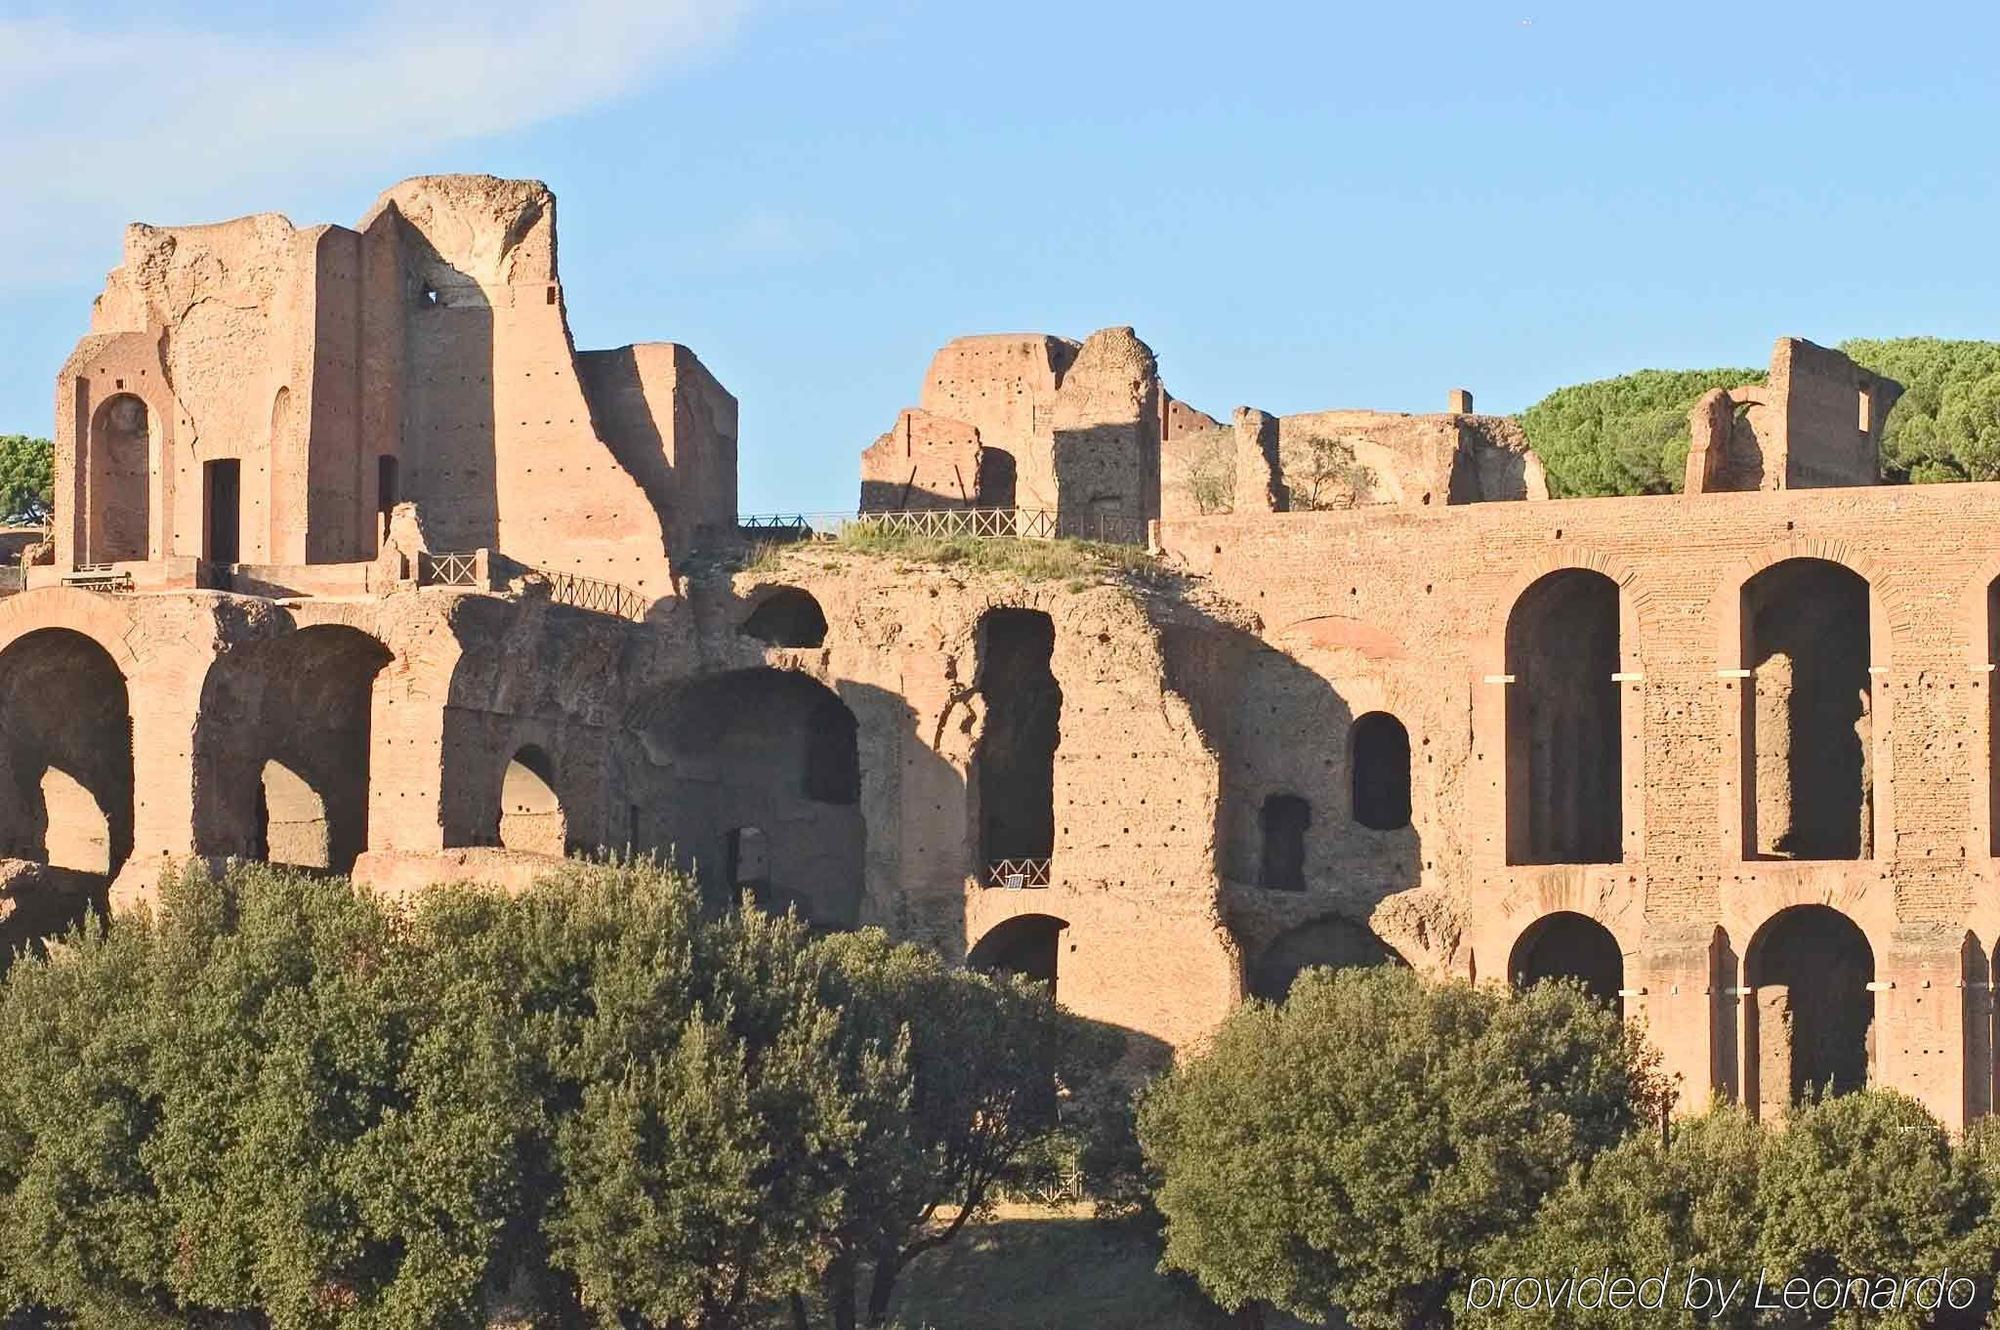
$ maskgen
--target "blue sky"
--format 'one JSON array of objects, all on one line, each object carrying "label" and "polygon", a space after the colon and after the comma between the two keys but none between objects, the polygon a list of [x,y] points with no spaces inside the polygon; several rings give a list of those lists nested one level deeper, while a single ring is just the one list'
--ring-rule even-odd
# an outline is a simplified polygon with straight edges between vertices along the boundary
[{"label": "blue sky", "polygon": [[668,339],[690,344],[741,400],[744,511],[851,506],[858,453],[912,398],[931,350],[962,333],[1032,329],[1071,335],[1128,322],[1155,348],[1172,391],[1201,407],[1439,409],[1450,386],[1472,387],[1482,409],[1517,410],[1554,386],[1635,368],[1762,364],[1776,335],[2000,337],[1998,6],[1241,3],[829,3],[741,0],[386,0],[356,7],[101,1],[88,9],[0,0],[0,431],[48,432],[53,378],[119,250],[122,221],[192,222],[263,210],[352,224],[388,182],[416,172],[459,170],[544,178],[561,199],[563,278],[579,346]]}]

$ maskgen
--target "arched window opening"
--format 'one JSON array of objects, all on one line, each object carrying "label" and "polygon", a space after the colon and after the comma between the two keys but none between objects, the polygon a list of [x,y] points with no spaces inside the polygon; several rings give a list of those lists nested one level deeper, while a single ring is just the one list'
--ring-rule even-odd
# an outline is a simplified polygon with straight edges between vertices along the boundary
[{"label": "arched window opening", "polygon": [[92,415],[86,471],[86,562],[99,563],[146,560],[150,557],[151,445],[152,422],[145,402],[133,394],[121,393],[108,398]]},{"label": "arched window opening", "polygon": [[0,854],[112,876],[122,866],[132,847],[133,776],[130,714],[126,681],[110,654],[91,638],[69,629],[49,628],[28,633],[0,652],[0,777],[9,796],[0,800]]},{"label": "arched window opening", "polygon": [[1262,885],[1274,890],[1303,891],[1306,885],[1305,872],[1306,835],[1311,819],[1311,806],[1307,800],[1291,794],[1274,794],[1266,797],[1261,810],[1262,847]]},{"label": "arched window opening", "polygon": [[555,788],[554,766],[540,748],[530,745],[519,750],[508,764],[503,778],[499,832],[500,844],[507,849],[557,856],[564,854],[567,830],[565,816]]},{"label": "arched window opening", "polygon": [[393,653],[375,636],[347,625],[323,624],[236,644],[216,658],[205,677],[195,737],[195,760],[199,776],[195,814],[197,846],[202,854],[243,856],[300,867],[347,873],[368,846],[372,720],[377,682]]},{"label": "arched window opening", "polygon": [[1057,985],[1062,933],[1070,926],[1063,920],[1049,915],[1025,915],[1010,919],[994,927],[972,948],[967,958],[967,967],[975,970],[1013,974],[1048,985],[1053,997]]},{"label": "arched window opening", "polygon": [[1841,912],[1823,905],[1800,905],[1778,912],[1753,938],[1746,955],[1746,981],[1752,997],[1745,1043],[1746,1072],[1755,1088],[1753,1101],[1768,1116],[1811,1097],[1852,1092],[1866,1086],[1872,1061],[1874,1002],[1870,985],[1874,979],[1873,951],[1861,930]]},{"label": "arched window opening", "polygon": [[988,509],[1013,509],[1017,503],[1017,465],[1015,457],[1008,450],[987,445],[981,448],[976,485],[976,506]]},{"label": "arched window opening", "polygon": [[1284,933],[1265,947],[1245,975],[1250,995],[1271,1002],[1283,1002],[1300,974],[1313,967],[1340,968],[1404,963],[1403,958],[1364,924],[1338,917],[1308,923]]},{"label": "arched window opening", "polygon": [[1873,854],[1873,798],[1869,591],[1866,581],[1848,568],[1819,559],[1790,559],[1763,570],[1744,585],[1742,593],[1742,620],[1747,666],[1754,672],[1745,689],[1743,756],[1748,789],[1745,857],[1820,860],[1867,858]]},{"label": "arched window opening", "polygon": [[1508,968],[1513,985],[1522,989],[1547,980],[1571,980],[1580,983],[1589,996],[1623,1014],[1621,990],[1624,986],[1624,958],[1615,937],[1600,923],[1580,913],[1564,911],[1547,915],[1530,925],[1515,944]]},{"label": "arched window opening", "polygon": [[1595,571],[1571,568],[1549,573],[1526,590],[1510,614],[1506,634],[1507,777],[1508,862],[1518,864],[1618,862],[1622,857],[1622,704],[1614,675],[1620,671],[1619,591],[1613,580]]},{"label": "arched window opening", "polygon": [[857,803],[860,795],[860,768],[858,752],[858,724],[853,714],[837,696],[827,693],[816,701],[808,715],[805,772],[805,793],[807,798],[819,803],[850,805]]},{"label": "arched window opening", "polygon": [[771,646],[785,648],[816,648],[823,645],[829,627],[820,604],[810,593],[800,588],[786,587],[772,592],[760,602],[743,625],[742,632]]},{"label": "arched window opening", "polygon": [[1060,742],[1061,689],[1052,671],[1054,627],[1047,613],[1002,607],[985,613],[978,628],[978,686],[985,705],[984,720],[973,747],[971,781],[982,863],[989,866],[1004,861],[1047,861],[1052,857],[1055,838],[1054,803],[1054,758]]},{"label": "arched window opening", "polygon": [[332,851],[325,802],[303,776],[281,762],[272,759],[264,764],[260,778],[258,814],[258,856],[272,863],[307,868],[330,868]]},{"label": "arched window opening", "polygon": [[861,771],[857,719],[836,693],[802,671],[757,667],[696,679],[641,699],[627,718],[629,741],[620,760],[631,797],[644,801],[644,815],[630,822],[651,839],[635,848],[671,852],[700,878],[711,901],[734,901],[747,889],[774,909],[795,903],[804,917],[828,927],[852,927],[859,922],[865,879],[866,827],[860,803]]},{"label": "arched window opening", "polygon": [[1395,830],[1409,826],[1411,818],[1411,750],[1408,732],[1397,718],[1385,712],[1368,712],[1355,720],[1350,734],[1350,775],[1353,818],[1364,827],[1376,830]]}]

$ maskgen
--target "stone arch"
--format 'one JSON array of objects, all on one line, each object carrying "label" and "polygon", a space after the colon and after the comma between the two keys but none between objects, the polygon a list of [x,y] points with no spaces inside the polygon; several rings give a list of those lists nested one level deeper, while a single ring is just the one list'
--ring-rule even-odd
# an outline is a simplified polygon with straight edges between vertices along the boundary
[{"label": "stone arch", "polygon": [[1013,860],[1047,862],[1053,855],[1056,833],[1054,809],[1054,764],[1061,737],[1062,690],[1052,671],[1055,636],[1052,618],[1041,610],[999,606],[983,613],[976,630],[978,657],[976,685],[985,707],[972,749],[968,793],[982,868]]},{"label": "stone arch", "polygon": [[1524,824],[1520,817],[1527,791],[1518,788],[1508,757],[1510,699],[1518,685],[1507,665],[1509,628],[1516,606],[1533,587],[1551,574],[1575,570],[1602,574],[1618,588],[1619,692],[1622,848],[1617,860],[1635,860],[1644,857],[1645,763],[1642,645],[1653,616],[1650,592],[1633,567],[1612,555],[1581,545],[1557,543],[1523,565],[1503,583],[1491,602],[1487,629],[1475,646],[1472,706],[1475,770],[1488,773],[1484,781],[1474,781],[1468,793],[1478,855],[1493,867],[1517,863],[1509,829]]},{"label": "stone arch", "polygon": [[1053,997],[1058,984],[1062,935],[1070,926],[1066,920],[1048,914],[1024,914],[1014,916],[995,925],[968,951],[966,964],[969,969],[1017,975],[1048,986]]},{"label": "stone arch", "polygon": [[1624,724],[1619,676],[1622,666],[1620,588],[1608,575],[1592,569],[1566,568],[1547,573],[1524,590],[1509,612],[1505,637],[1507,834],[1508,862],[1518,864],[1618,862],[1623,856]]},{"label": "stone arch", "polygon": [[[1900,590],[1869,555],[1841,540],[1797,535],[1746,555],[1719,583],[1709,610],[1716,629],[1720,683],[1725,695],[1725,714],[1735,714],[1734,732],[1725,738],[1725,764],[1720,783],[1720,818],[1726,846],[1746,859],[1755,858],[1758,828],[1755,733],[1756,692],[1745,590],[1760,574],[1791,561],[1810,560],[1833,564],[1862,579],[1867,591],[1868,670],[1871,681],[1893,673],[1896,641],[1910,629],[1910,615]],[[1891,777],[1893,696],[1890,688],[1870,689],[1868,743],[1870,830],[1893,826],[1894,783]]]},{"label": "stone arch", "polygon": [[1401,721],[1387,711],[1369,711],[1357,717],[1351,726],[1349,747],[1350,807],[1354,821],[1373,830],[1397,830],[1410,826],[1412,806],[1412,756],[1409,733]]},{"label": "stone arch", "polygon": [[636,848],[670,851],[699,875],[713,899],[733,898],[746,890],[774,908],[793,904],[813,923],[843,927],[858,924],[865,879],[866,825],[860,798],[864,781],[858,719],[836,691],[801,671],[760,666],[686,681],[641,698],[627,717],[622,763]]},{"label": "stone arch", "polygon": [[781,585],[761,597],[741,628],[743,633],[770,646],[784,648],[816,648],[824,645],[828,629],[828,622],[818,600],[804,588]]},{"label": "stone arch", "polygon": [[151,406],[138,394],[120,391],[106,398],[91,414],[84,467],[85,551],[79,563],[143,562],[151,557],[154,442],[157,426]]},{"label": "stone arch", "polygon": [[1762,1116],[1774,1116],[1811,1095],[1846,1093],[1867,1086],[1873,1061],[1874,1031],[1874,954],[1867,937],[1848,915],[1825,904],[1799,904],[1777,911],[1752,937],[1745,955],[1745,986],[1751,999],[1745,1011],[1745,1098]]},{"label": "stone arch", "polygon": [[132,733],[127,678],[111,652],[93,638],[68,627],[43,627],[19,635],[0,649],[0,788],[10,796],[0,800],[0,853],[113,876],[133,849]]},{"label": "stone arch", "polygon": [[1624,957],[1616,937],[1601,922],[1576,911],[1556,911],[1536,919],[1520,934],[1511,951],[1508,968],[1509,979],[1518,989],[1549,980],[1569,979],[1577,981],[1592,998],[1623,1014]]},{"label": "stone arch", "polygon": [[1301,972],[1314,967],[1340,968],[1406,963],[1401,955],[1364,923],[1341,917],[1327,917],[1299,925],[1279,935],[1260,950],[1245,972],[1245,986],[1251,996],[1274,1002],[1283,1001]]},{"label": "stone arch", "polygon": [[260,858],[300,867],[346,872],[368,847],[373,717],[377,681],[394,653],[372,633],[344,624],[315,624],[232,645],[213,660],[204,679],[195,737],[197,847],[202,853]]},{"label": "stone arch", "polygon": [[1845,565],[1817,557],[1797,557],[1770,564],[1742,583],[1740,667],[1749,671],[1739,695],[1745,858],[1848,859],[1872,857],[1875,820],[1873,793],[1877,787],[1870,589],[1865,577]]},{"label": "stone arch", "polygon": [[519,748],[509,760],[502,779],[499,839],[503,848],[560,857],[565,851],[567,836],[566,818],[558,792],[555,764],[541,747],[530,743]]}]

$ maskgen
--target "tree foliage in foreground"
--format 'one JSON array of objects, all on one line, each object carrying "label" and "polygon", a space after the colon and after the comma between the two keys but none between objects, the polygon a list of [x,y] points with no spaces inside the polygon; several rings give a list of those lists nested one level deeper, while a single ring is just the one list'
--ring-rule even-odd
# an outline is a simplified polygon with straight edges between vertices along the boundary
[{"label": "tree foliage in foreground", "polygon": [[946,970],[934,956],[871,933],[825,938],[753,910],[705,916],[690,884],[656,868],[575,867],[517,899],[471,889],[438,889],[399,911],[338,881],[249,867],[218,881],[193,871],[168,885],[160,912],[82,931],[49,958],[17,961],[0,988],[0,1306],[84,1327],[473,1327],[510,1314],[544,1325],[700,1330],[825,1319],[836,1327],[883,1308],[907,1257],[955,1231],[940,1210],[978,1211],[1015,1157],[1055,1125],[1055,1083],[1082,1084],[1107,1049],[1031,986]]},{"label": "tree foliage in foreground", "polygon": [[1161,1180],[1156,1201],[1166,1221],[1165,1265],[1191,1274],[1227,1309],[1261,1301],[1313,1320],[1340,1306],[1361,1330],[1441,1325],[1480,1245],[1523,1224],[1574,1166],[1615,1145],[1656,1110],[1665,1092],[1641,1046],[1612,1013],[1569,985],[1542,985],[1517,998],[1461,983],[1430,984],[1402,967],[1308,971],[1281,1007],[1253,1002],[1226,1021],[1208,1050],[1159,1082],[1141,1104],[1140,1139]]},{"label": "tree foliage in foreground", "polygon": [[0,520],[38,524],[49,519],[53,511],[53,447],[49,439],[21,435],[0,435]]},{"label": "tree foliage in foreground", "polygon": [[[1721,1106],[1677,1126],[1669,1143],[1637,1135],[1575,1174],[1547,1200],[1531,1226],[1492,1247],[1481,1262],[1484,1274],[1670,1273],[1664,1308],[1503,1307],[1464,1318],[1513,1330],[1677,1330],[1879,1326],[1891,1330],[1985,1325],[1997,1251],[1991,1127],[1979,1129],[1957,1147],[1920,1103],[1891,1091],[1867,1091],[1801,1107],[1778,1130],[1752,1121],[1738,1108]],[[1840,1281],[1857,1306],[1779,1311],[1757,1308],[1759,1275],[1765,1277],[1764,1303],[1782,1302],[1781,1285],[1790,1278]],[[1915,1289],[1892,1292],[1878,1280],[1940,1276],[1947,1271],[1971,1280],[1972,1307],[1926,1311]],[[1688,1295],[1690,1275],[1704,1279],[1696,1299]]]}]

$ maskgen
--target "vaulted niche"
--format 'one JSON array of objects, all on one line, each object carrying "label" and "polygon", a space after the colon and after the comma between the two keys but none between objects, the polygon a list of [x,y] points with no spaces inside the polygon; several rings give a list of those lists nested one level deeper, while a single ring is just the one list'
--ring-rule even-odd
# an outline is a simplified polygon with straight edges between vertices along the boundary
[{"label": "vaulted niche", "polygon": [[1873,854],[1873,737],[1869,587],[1864,579],[1850,569],[1825,560],[1802,558],[1777,563],[1754,576],[1742,589],[1744,659],[1753,676],[1746,682],[1742,724],[1746,815],[1744,857],[1825,860],[1866,858]]},{"label": "vaulted niche", "polygon": [[1013,861],[1048,862],[1055,846],[1054,761],[1059,742],[1062,692],[1051,669],[1055,630],[1047,613],[1000,607],[987,612],[978,624],[978,689],[984,704],[984,717],[971,757],[971,795],[976,812],[979,855],[983,867]]},{"label": "vaulted niche", "polygon": [[1572,568],[1551,572],[1530,586],[1512,609],[1506,631],[1506,712],[1507,840],[1509,864],[1603,863],[1621,860],[1623,838],[1621,701],[1615,676],[1621,666],[1618,584],[1599,572]]}]

